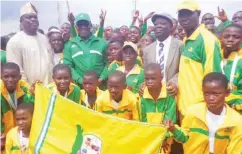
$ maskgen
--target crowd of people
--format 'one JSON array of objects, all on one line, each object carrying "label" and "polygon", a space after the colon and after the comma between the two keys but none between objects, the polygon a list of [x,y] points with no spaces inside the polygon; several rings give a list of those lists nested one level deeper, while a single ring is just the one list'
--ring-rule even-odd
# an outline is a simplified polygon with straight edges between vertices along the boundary
[{"label": "crowd of people", "polygon": [[[225,11],[218,8],[217,16],[207,12],[201,17],[201,8],[196,0],[183,0],[177,7],[178,17],[174,18],[165,13],[156,13],[152,12],[142,19],[139,10],[135,11],[132,22],[130,26],[123,25],[119,28],[114,28],[110,26],[105,27],[106,10],[102,10],[100,16],[100,23],[97,31],[92,29],[92,24],[89,14],[81,13],[75,16],[71,13],[68,14],[69,23],[64,23],[61,27],[51,26],[46,34],[39,28],[38,11],[31,3],[27,3],[20,9],[20,31],[1,37],[1,151],[8,154],[23,153],[28,153],[29,137],[34,109],[35,91],[35,84],[41,83],[51,90],[68,99],[89,109],[121,118],[165,126],[168,130],[162,144],[160,153],[211,154],[242,154],[242,148],[242,18],[242,11],[235,12],[230,22]],[[214,18],[218,18],[222,22],[216,27]],[[148,26],[147,21],[151,19],[153,26]]]}]

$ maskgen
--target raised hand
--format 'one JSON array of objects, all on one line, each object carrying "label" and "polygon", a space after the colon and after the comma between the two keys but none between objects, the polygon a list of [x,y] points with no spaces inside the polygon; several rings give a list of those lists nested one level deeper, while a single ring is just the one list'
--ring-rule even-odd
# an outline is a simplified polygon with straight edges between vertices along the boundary
[{"label": "raised hand", "polygon": [[226,13],[223,9],[220,10],[219,6],[218,9],[218,16],[215,16],[215,17],[223,22],[227,21],[228,19]]},{"label": "raised hand", "polygon": [[99,16],[100,20],[100,27],[104,27],[104,23],[106,16],[107,11],[103,9],[101,9],[101,12]]},{"label": "raised hand", "polygon": [[139,10],[136,10],[133,16],[133,20],[134,18],[136,20],[139,16]]},{"label": "raised hand", "polygon": [[70,23],[70,24],[74,25],[75,18],[73,14],[74,13],[68,13],[68,20]]},{"label": "raised hand", "polygon": [[144,22],[148,22],[146,21],[151,18],[155,12],[150,12],[146,17],[145,15]]},{"label": "raised hand", "polygon": [[154,27],[153,26],[149,26],[147,31],[146,34],[149,34],[150,36],[150,34],[154,29]]},{"label": "raised hand", "polygon": [[139,27],[140,29],[143,24],[144,23],[142,15],[140,15],[140,17],[138,19],[139,25]]}]

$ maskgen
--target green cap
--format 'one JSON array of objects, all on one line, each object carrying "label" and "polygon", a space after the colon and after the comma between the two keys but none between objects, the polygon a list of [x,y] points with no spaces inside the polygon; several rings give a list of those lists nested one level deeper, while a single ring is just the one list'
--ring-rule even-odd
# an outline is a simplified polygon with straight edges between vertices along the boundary
[{"label": "green cap", "polygon": [[81,13],[77,15],[75,19],[75,23],[76,23],[81,20],[85,20],[89,22],[90,23],[91,23],[90,16],[88,14],[84,13]]}]

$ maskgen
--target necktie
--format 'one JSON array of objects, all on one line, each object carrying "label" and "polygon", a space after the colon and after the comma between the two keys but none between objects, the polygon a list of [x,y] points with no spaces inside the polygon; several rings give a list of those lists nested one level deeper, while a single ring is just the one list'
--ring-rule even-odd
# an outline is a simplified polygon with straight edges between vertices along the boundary
[{"label": "necktie", "polygon": [[160,65],[162,73],[164,70],[164,52],[163,51],[164,45],[165,44],[161,43],[159,44],[160,48],[158,54],[159,52],[158,58],[159,56],[158,63]]}]

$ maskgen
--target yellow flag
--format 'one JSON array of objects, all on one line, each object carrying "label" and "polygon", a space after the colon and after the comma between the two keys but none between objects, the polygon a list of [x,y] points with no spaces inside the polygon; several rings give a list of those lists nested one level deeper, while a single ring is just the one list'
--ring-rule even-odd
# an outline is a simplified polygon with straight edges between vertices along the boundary
[{"label": "yellow flag", "polygon": [[158,153],[161,144],[164,138],[164,134],[166,133],[166,128],[156,125],[152,125],[118,118],[103,114],[86,108],[54,93],[51,92],[46,88],[41,85],[36,85],[35,102],[35,106],[30,137],[30,152],[36,154],[42,153],[40,154],[154,154]]}]

